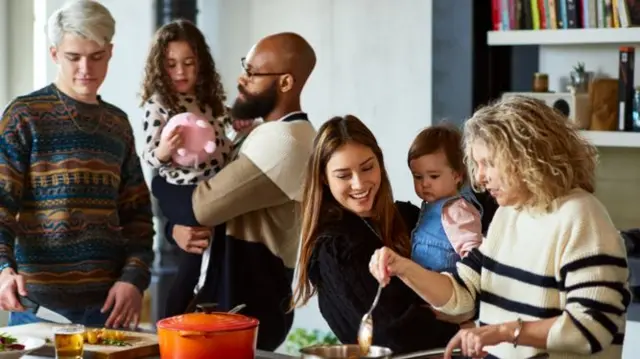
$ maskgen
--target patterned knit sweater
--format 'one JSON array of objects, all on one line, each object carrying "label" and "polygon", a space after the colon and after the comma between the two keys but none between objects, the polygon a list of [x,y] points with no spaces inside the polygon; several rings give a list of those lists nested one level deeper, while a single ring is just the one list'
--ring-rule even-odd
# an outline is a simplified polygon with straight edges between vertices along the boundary
[{"label": "patterned knit sweater", "polygon": [[520,316],[525,322],[556,317],[547,337],[547,351],[505,343],[489,348],[489,358],[527,358],[547,352],[550,359],[606,358],[611,359],[621,358],[625,329],[625,314],[630,301],[628,286],[628,270],[624,243],[602,204],[593,195],[577,188],[565,197],[557,199],[550,213],[536,214],[510,207],[500,207],[496,213],[485,241],[457,264],[457,272],[449,275],[454,286],[454,296],[440,310],[453,316],[474,310],[476,300],[480,302],[479,319],[482,325],[514,321]]},{"label": "patterned knit sweater", "polygon": [[103,101],[94,105],[78,102],[58,91],[53,84],[14,100],[4,110],[0,124],[0,268],[13,267],[26,277],[29,297],[42,305],[57,308],[82,308],[87,306],[102,305],[111,286],[118,280],[132,283],[142,291],[147,288],[150,280],[150,265],[153,259],[153,233],[150,197],[135,150],[133,132],[125,113],[116,107]]}]

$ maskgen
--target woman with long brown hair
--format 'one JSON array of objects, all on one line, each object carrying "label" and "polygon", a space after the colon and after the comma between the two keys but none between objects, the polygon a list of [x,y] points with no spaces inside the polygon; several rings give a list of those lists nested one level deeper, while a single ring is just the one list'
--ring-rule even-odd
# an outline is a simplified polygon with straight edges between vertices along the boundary
[{"label": "woman with long brown hair", "polygon": [[[414,226],[401,203],[394,203],[391,187],[384,165],[382,152],[370,130],[356,117],[348,115],[343,117],[334,117],[322,125],[315,139],[313,153],[308,165],[303,201],[302,244],[298,267],[298,280],[294,295],[294,306],[304,306],[313,295],[318,294],[320,312],[340,341],[344,343],[356,344],[358,328],[362,317],[371,305],[379,284],[370,274],[368,268],[369,259],[376,249],[386,246],[406,256],[410,255],[410,241],[408,229]],[[458,325],[437,321],[433,313],[413,291],[399,280],[394,279],[383,291],[378,305],[373,313],[374,323],[373,344],[386,346],[398,353],[444,347],[448,341],[459,329]]]}]

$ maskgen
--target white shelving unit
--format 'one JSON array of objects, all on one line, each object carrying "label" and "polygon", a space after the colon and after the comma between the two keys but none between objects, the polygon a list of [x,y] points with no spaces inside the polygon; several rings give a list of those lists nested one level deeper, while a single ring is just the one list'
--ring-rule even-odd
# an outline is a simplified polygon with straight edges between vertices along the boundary
[{"label": "white shelving unit", "polygon": [[[578,45],[627,45],[640,46],[640,27],[634,28],[609,28],[585,29],[539,30],[520,30],[488,31],[487,36],[487,43],[491,46],[517,46],[532,45],[547,48],[558,49]],[[595,145],[599,147],[640,148],[640,132],[604,131],[582,131],[583,135]]]},{"label": "white shelving unit", "polygon": [[640,132],[605,131],[590,131],[584,130],[580,132],[595,145],[599,147],[640,148]]},{"label": "white shelving unit", "polygon": [[577,45],[600,44],[640,44],[640,28],[599,28],[597,29],[577,29],[555,30],[520,30],[490,31],[487,35],[487,43],[491,46],[544,45]]}]

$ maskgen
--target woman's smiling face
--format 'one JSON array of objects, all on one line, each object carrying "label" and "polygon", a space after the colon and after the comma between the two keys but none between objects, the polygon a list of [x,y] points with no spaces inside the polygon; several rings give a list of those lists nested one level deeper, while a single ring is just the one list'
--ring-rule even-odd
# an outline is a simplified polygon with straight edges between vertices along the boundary
[{"label": "woman's smiling face", "polygon": [[352,143],[346,143],[333,153],[327,164],[325,173],[327,184],[333,196],[340,205],[354,213],[360,216],[365,217],[371,216],[377,193],[380,187],[381,179],[381,171],[379,162],[371,148],[360,144]]}]

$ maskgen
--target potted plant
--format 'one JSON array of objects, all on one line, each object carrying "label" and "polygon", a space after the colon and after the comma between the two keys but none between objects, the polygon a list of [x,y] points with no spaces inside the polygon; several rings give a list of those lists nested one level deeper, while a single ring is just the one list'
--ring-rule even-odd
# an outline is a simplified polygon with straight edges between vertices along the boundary
[{"label": "potted plant", "polygon": [[314,345],[327,345],[340,344],[338,340],[332,332],[324,333],[317,329],[311,330],[306,330],[302,328],[296,328],[288,336],[286,344],[286,350],[289,354],[296,355],[300,354],[300,349]]},{"label": "potted plant", "polygon": [[571,86],[575,92],[587,92],[592,76],[592,72],[588,72],[586,71],[584,62],[578,62],[577,65],[573,66],[573,70],[570,75],[571,82]]}]

